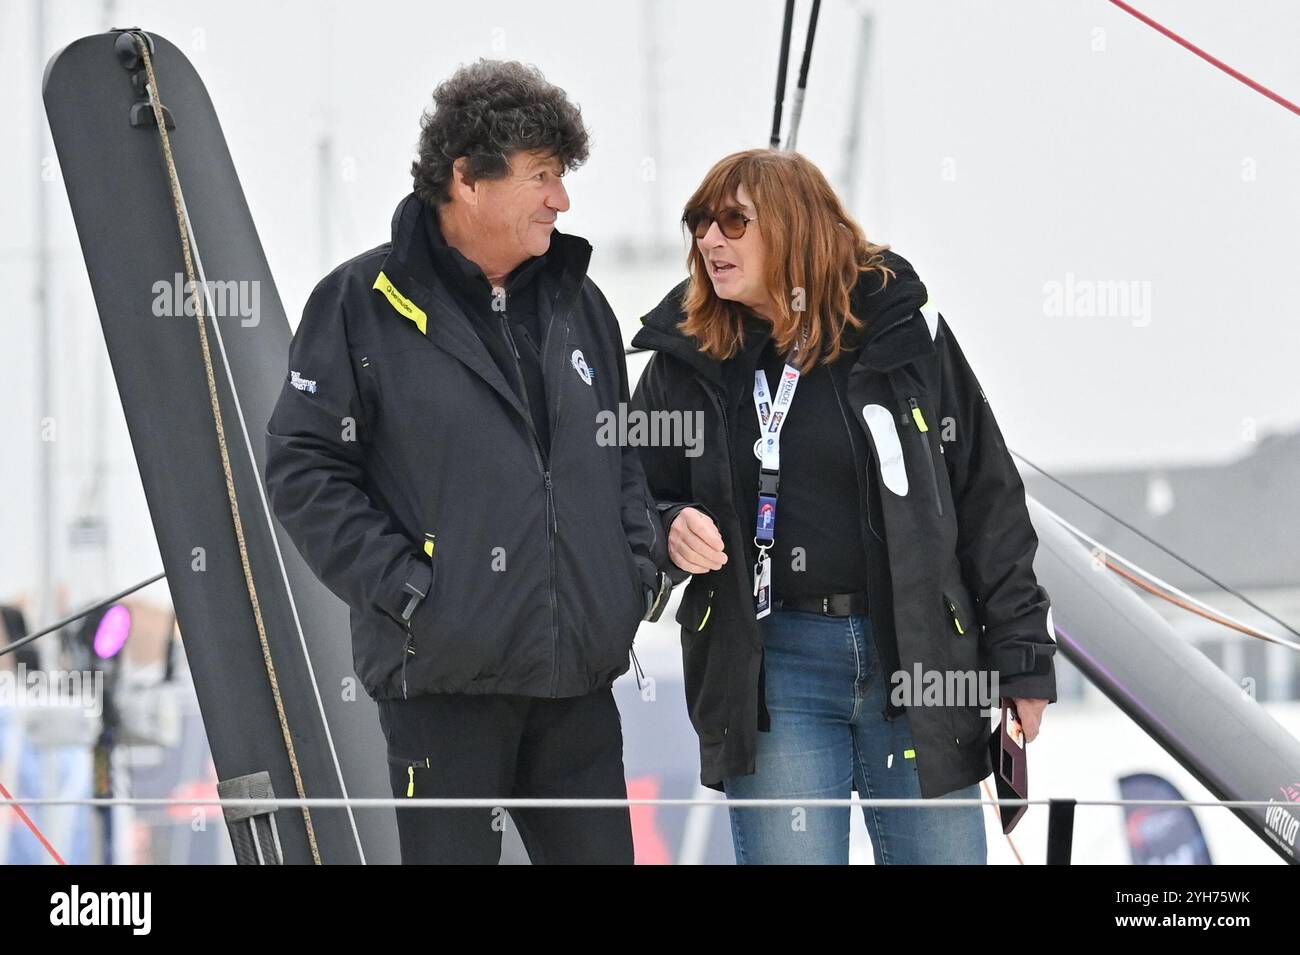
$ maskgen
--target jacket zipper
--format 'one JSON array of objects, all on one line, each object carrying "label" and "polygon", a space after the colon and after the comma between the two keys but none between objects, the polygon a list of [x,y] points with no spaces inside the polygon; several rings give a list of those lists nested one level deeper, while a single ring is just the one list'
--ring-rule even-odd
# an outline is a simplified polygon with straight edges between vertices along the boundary
[{"label": "jacket zipper", "polygon": [[500,312],[501,324],[513,355],[516,376],[526,404],[528,400],[528,391],[526,383],[523,378],[520,361],[521,357],[515,340],[509,326],[509,322],[505,312]]},{"label": "jacket zipper", "polygon": [[[858,484],[865,515],[866,530],[879,541],[885,542],[875,530],[870,521],[870,511],[869,488],[863,485],[869,480],[870,450],[868,449],[867,457],[868,461],[868,470],[860,476]],[[853,432],[854,425],[848,414],[838,384],[833,373],[830,376],[832,385],[843,420],[849,433],[851,448],[856,445]],[[863,521],[860,515],[860,533],[864,532],[861,526]],[[855,472],[858,470],[855,457]],[[866,533],[863,533],[863,539],[866,540]]]},{"label": "jacket zipper", "polygon": [[[552,624],[552,648],[553,664],[550,696],[555,697],[558,681],[558,601],[556,583],[555,536],[558,532],[558,520],[554,501],[552,480],[549,468],[549,455],[543,456],[539,435],[533,422],[529,405],[529,413],[525,415],[526,424],[533,438],[534,455],[546,490],[549,569],[549,587]],[[566,317],[572,302],[568,301],[562,315],[559,309],[554,309],[550,320],[544,332],[540,352],[540,361],[544,383],[548,347],[556,321],[565,321],[565,337],[563,347],[567,347],[569,329]],[[527,402],[528,389],[522,375],[521,358],[506,315],[501,313],[502,324],[514,361],[516,376]],[[406,664],[408,656],[414,656],[414,636],[409,619],[407,623],[408,638],[403,659],[402,674],[403,698],[407,698]],[[563,390],[561,385],[555,407],[556,420],[551,429],[552,441],[557,430]],[[562,293],[567,271],[560,281]]]},{"label": "jacket zipper", "polygon": [[[735,463],[731,445],[731,433],[726,406],[726,399],[725,392],[720,394],[711,388],[705,388],[717,402],[722,418],[724,434],[724,439],[722,443],[725,449],[728,461],[728,467],[731,483],[731,496],[733,500],[733,507],[736,507],[738,483],[736,478]],[[701,625],[706,622],[711,611],[712,589],[710,595],[710,606]],[[742,525],[741,549],[744,553],[744,529]],[[736,511],[737,515],[743,515],[745,510],[737,506]],[[730,727],[724,727],[723,731],[724,737]],[[764,706],[764,701],[759,700],[760,708]],[[742,588],[742,594],[747,592],[749,588]]]},{"label": "jacket zipper", "polygon": [[[943,516],[943,508],[937,480],[937,473],[930,441],[928,437],[928,426],[915,396],[908,399],[912,417],[924,446],[930,474],[936,508],[939,515]],[[955,708],[949,707],[949,721],[954,733],[954,744],[961,745],[960,737],[956,733],[956,722],[957,716]],[[951,601],[947,601],[959,634],[964,633]]]},{"label": "jacket zipper", "polygon": [[[705,390],[716,403],[721,416],[723,427],[723,444],[728,462],[728,468],[731,484],[731,495],[736,514],[742,516],[745,512],[744,508],[738,506],[737,488],[740,486],[736,475],[734,458],[731,445],[731,431],[726,406],[726,398],[724,393],[710,385],[705,385]],[[709,595],[710,603],[705,615],[698,629],[702,630],[711,613],[711,603],[714,592],[711,588]],[[742,526],[742,541],[741,550],[744,554],[744,535]],[[742,593],[747,591],[742,587]]]},{"label": "jacket zipper", "polygon": [[[548,544],[550,579],[550,598],[552,614],[552,647],[553,665],[551,687],[551,696],[555,697],[558,691],[558,660],[559,644],[558,621],[558,600],[556,580],[556,538],[558,534],[558,516],[554,500],[552,477],[549,470],[549,454],[543,474],[551,523],[548,528]],[[557,377],[558,386],[555,407],[555,417],[550,429],[552,443],[558,431],[561,406],[564,389],[561,375]],[[561,355],[568,344],[568,325],[565,321],[565,336],[561,348]],[[545,337],[550,339],[555,319],[553,315]],[[541,361],[544,381],[546,351],[543,350]],[[540,457],[540,439],[537,443]]]},{"label": "jacket zipper", "polygon": [[[555,538],[558,533],[558,520],[554,501],[552,477],[549,468],[549,455],[543,455],[540,438],[532,419],[530,404],[527,425],[532,435],[534,452],[541,473],[546,494],[546,522],[549,570],[549,596],[551,613],[552,651],[553,662],[550,694],[552,698],[556,697],[558,684],[558,600],[556,582]],[[524,395],[525,403],[528,403],[528,391],[522,375],[519,352],[504,312],[501,314],[502,324],[513,355],[516,374]],[[546,346],[551,338],[557,316],[553,315],[544,335],[540,359],[543,381],[545,377],[547,355]],[[553,442],[557,430],[563,390],[562,381],[559,385],[555,408],[555,421],[550,429]],[[565,321],[565,338],[561,351],[568,343],[568,325]]]},{"label": "jacket zipper", "polygon": [[406,620],[407,637],[402,662],[402,670],[401,674],[403,698],[408,699],[407,668],[407,663],[409,658],[415,655],[414,637],[411,619]]},{"label": "jacket zipper", "polygon": [[965,631],[960,620],[957,608],[952,600],[945,595],[944,600],[952,619],[953,623],[958,635],[965,635]]},{"label": "jacket zipper", "polygon": [[933,456],[933,452],[928,435],[928,427],[916,398],[910,396],[909,403],[911,411],[911,416],[918,429],[924,447],[929,469],[936,507],[939,515],[943,516],[943,507],[938,485],[936,468]]},{"label": "jacket zipper", "polygon": [[[516,375],[523,393],[523,402],[529,407],[529,412],[526,416],[526,423],[533,439],[539,462],[542,460],[540,437],[533,422],[527,386],[523,378],[519,352],[512,334],[509,329],[508,323],[503,314],[502,321],[504,330],[510,345],[514,360]],[[561,382],[556,402],[556,421],[551,430],[553,439],[555,429],[558,425],[558,420],[563,392],[563,386]],[[540,359],[542,371],[543,383],[545,383],[545,353],[544,349]],[[567,346],[568,336],[568,327],[566,322],[564,346]],[[547,467],[543,465],[542,470],[547,471]],[[547,340],[550,337],[548,327]]]},{"label": "jacket zipper", "polygon": [[552,478],[549,470],[544,470],[543,475],[547,499],[547,525],[549,572],[549,591],[552,619],[552,648],[553,664],[551,684],[551,697],[556,697],[558,682],[558,601],[556,586],[555,538],[558,532],[558,523],[554,502]]},{"label": "jacket zipper", "polygon": [[[731,494],[734,507],[739,501],[736,495],[739,484],[736,477],[735,464],[730,443],[731,434],[726,405],[725,394],[721,394],[711,386],[705,386],[710,396],[717,404],[722,419],[724,434],[724,443],[728,460],[728,466],[731,482]],[[746,510],[742,507],[736,507],[736,513],[741,516]]]},{"label": "jacket zipper", "polygon": [[[416,654],[413,622],[414,610],[412,616],[404,621],[407,632],[407,638],[403,654],[401,675],[403,694],[404,699],[409,698],[406,671],[408,658]],[[436,544],[436,535],[426,531],[425,535],[424,552],[429,558],[432,565]],[[432,576],[430,582],[430,591],[422,599],[430,599],[432,590]]]},{"label": "jacket zipper", "polygon": [[[562,382],[556,398],[555,411],[555,423],[551,426],[552,436],[558,428],[558,425],[564,390]],[[566,321],[564,340],[561,346],[561,355],[567,350],[567,346],[569,339],[569,327]]]}]

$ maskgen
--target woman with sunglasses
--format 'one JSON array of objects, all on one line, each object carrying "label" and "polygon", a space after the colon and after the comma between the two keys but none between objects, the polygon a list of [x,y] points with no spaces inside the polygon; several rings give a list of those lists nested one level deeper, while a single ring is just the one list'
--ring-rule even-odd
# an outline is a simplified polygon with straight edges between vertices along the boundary
[{"label": "woman with sunglasses", "polygon": [[[692,576],[679,607],[687,704],[700,744],[702,782],[734,799],[847,799],[855,788],[864,798],[980,798],[979,781],[991,773],[989,708],[1013,700],[1029,741],[1055,691],[1048,598],[1032,572],[1037,540],[1026,510],[1023,487],[980,385],[912,267],[886,246],[869,243],[816,167],[799,154],[760,149],[730,155],[716,164],[687,203],[683,221],[692,238],[687,278],[646,317],[632,344],[655,351],[635,391],[637,409],[694,416],[702,424],[703,450],[660,445],[641,448],[647,477],[667,534],[673,582]],[[729,813],[738,863],[847,863],[850,815],[846,807],[732,808]],[[863,808],[877,863],[984,863],[986,841],[981,807]]]}]

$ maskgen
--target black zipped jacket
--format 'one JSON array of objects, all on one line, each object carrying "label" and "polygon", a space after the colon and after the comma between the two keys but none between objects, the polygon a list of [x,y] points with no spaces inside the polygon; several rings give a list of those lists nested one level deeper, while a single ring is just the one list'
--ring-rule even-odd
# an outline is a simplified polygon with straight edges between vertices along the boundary
[{"label": "black zipped jacket", "polygon": [[[997,670],[999,696],[1056,699],[1049,600],[1032,571],[1037,539],[1028,515],[1022,483],[985,396],[945,320],[927,301],[927,291],[906,259],[886,251],[885,262],[896,274],[882,289],[878,273],[866,273],[852,292],[854,314],[868,323],[830,369],[843,418],[858,454],[859,509],[868,570],[865,584],[881,677],[931,672]],[[641,447],[643,463],[666,533],[682,506],[700,507],[717,522],[730,560],[720,569],[690,578],[679,607],[687,705],[700,742],[702,784],[721,790],[724,777],[755,773],[756,733],[771,728],[764,696],[763,647],[753,601],[753,502],[739,501],[737,468],[759,466],[751,450],[734,448],[731,432],[738,415],[752,413],[752,377],[771,327],[751,319],[741,352],[721,363],[703,354],[681,330],[683,282],[645,317],[632,345],[655,351],[635,390],[635,409],[703,415],[703,453],[689,458],[680,447]],[[990,720],[977,705],[893,705],[887,684],[886,720],[908,711],[922,796],[938,797],[989,775]],[[675,583],[686,578],[685,572],[665,564]]]},{"label": "black zipped jacket", "polygon": [[505,378],[472,323],[492,320],[465,315],[434,270],[423,219],[428,208],[413,194],[399,204],[392,221],[392,240],[341,265],[315,287],[292,341],[285,382],[267,428],[267,487],[274,512],[314,573],[350,607],[355,670],[370,697],[387,700],[435,693],[512,694],[540,697],[575,697],[606,686],[628,669],[630,648],[666,553],[636,450],[599,439],[598,414],[629,400],[621,332],[608,302],[586,273],[592,247],[583,239],[555,232],[539,278],[543,374],[551,441],[545,454],[524,400]]}]

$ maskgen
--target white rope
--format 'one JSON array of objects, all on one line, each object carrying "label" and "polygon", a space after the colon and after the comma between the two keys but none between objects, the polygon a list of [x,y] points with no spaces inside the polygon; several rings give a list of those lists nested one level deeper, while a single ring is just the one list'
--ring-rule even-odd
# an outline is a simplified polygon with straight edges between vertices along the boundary
[{"label": "white rope", "polygon": [[1076,806],[1114,807],[1119,806],[1248,808],[1286,807],[1288,803],[1271,800],[1197,800],[1040,798],[1034,799],[860,798],[838,799],[730,799],[720,796],[712,799],[518,798],[329,798],[325,797],[273,799],[241,798],[182,799],[117,797],[111,798],[84,798],[0,799],[0,806],[21,805],[25,807],[65,805],[105,807],[119,805],[146,807],[227,807],[284,809],[293,808],[374,809],[397,808],[613,808],[650,806],[667,808],[710,807],[746,808],[751,807],[822,808],[864,806],[883,808],[962,808],[972,806],[1028,806],[1067,803]]}]

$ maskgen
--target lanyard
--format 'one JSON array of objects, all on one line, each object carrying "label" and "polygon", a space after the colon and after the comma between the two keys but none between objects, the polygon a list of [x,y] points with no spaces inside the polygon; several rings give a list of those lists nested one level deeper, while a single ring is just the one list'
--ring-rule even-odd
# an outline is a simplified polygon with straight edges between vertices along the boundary
[{"label": "lanyard", "polygon": [[770,397],[766,373],[762,368],[756,369],[753,399],[759,421],[762,466],[764,470],[779,472],[779,443],[780,433],[786,421],[800,377],[800,371],[787,362],[783,369],[775,400]]},{"label": "lanyard", "polygon": [[754,593],[758,618],[766,616],[771,610],[771,578],[769,550],[773,546],[777,508],[780,462],[780,434],[787,420],[801,373],[792,363],[797,361],[800,348],[796,346],[784,364],[775,398],[770,395],[766,373],[761,367],[755,370],[753,397],[760,433],[758,449],[761,458],[758,501],[754,542],[760,551],[755,567]]}]

